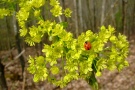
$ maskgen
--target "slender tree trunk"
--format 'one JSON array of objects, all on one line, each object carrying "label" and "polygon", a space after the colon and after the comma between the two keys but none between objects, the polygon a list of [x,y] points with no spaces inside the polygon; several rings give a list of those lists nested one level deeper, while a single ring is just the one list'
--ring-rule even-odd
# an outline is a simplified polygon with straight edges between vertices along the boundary
[{"label": "slender tree trunk", "polygon": [[42,16],[45,21],[46,16],[45,13],[45,5],[43,5],[42,8]]},{"label": "slender tree trunk", "polygon": [[9,35],[11,32],[10,33],[10,28],[9,24],[8,17],[4,17],[6,18],[6,24],[7,28],[6,26],[7,30],[7,35],[8,35],[7,40],[8,44],[7,43],[8,51],[11,47],[10,40],[10,35]]},{"label": "slender tree trunk", "polygon": [[[15,37],[16,38],[16,42],[18,53],[21,53],[22,49],[21,50],[20,40],[19,33],[19,29],[17,29],[17,33]],[[20,59],[20,61],[22,69],[22,76],[24,71],[25,65],[24,56],[23,58],[22,54],[19,59]]]},{"label": "slender tree trunk", "polygon": [[96,28],[96,18],[95,7],[96,1],[95,0],[91,0],[93,1],[93,31],[96,32],[97,31]]},{"label": "slender tree trunk", "polygon": [[79,12],[80,24],[80,32],[84,31],[83,30],[83,25],[82,12],[82,2],[81,1],[83,0],[78,0],[79,6]]},{"label": "slender tree trunk", "polygon": [[4,70],[4,66],[1,62],[1,58],[0,60],[0,84],[1,88],[0,89],[3,90],[8,90],[8,89],[5,77]]},{"label": "slender tree trunk", "polygon": [[132,19],[133,17],[132,21],[133,19],[132,25],[132,29],[131,33],[134,34],[135,32],[135,3],[134,1],[133,10],[133,14],[132,14],[133,16]]},{"label": "slender tree trunk", "polygon": [[105,24],[104,23],[104,19],[105,21],[104,17],[105,11],[105,4],[106,0],[103,0],[102,2],[102,6],[101,19],[101,25]]},{"label": "slender tree trunk", "polygon": [[91,15],[92,15],[90,6],[91,6],[90,4],[90,0],[86,0],[86,4],[88,11],[88,21],[89,21],[87,26],[89,27],[87,28],[92,28],[92,19]]},{"label": "slender tree trunk", "polygon": [[126,18],[125,20],[126,9],[125,4],[126,4],[125,0],[122,0],[122,30],[123,34],[126,34],[125,27],[126,29],[126,20],[125,22]]},{"label": "slender tree trunk", "polygon": [[[62,0],[62,5],[63,9],[67,8],[65,6],[65,0]],[[65,17],[64,16],[63,21],[67,22],[67,18]]]},{"label": "slender tree trunk", "polygon": [[[16,42],[18,53],[21,53],[22,49],[21,50],[21,45],[19,33],[19,27],[18,22],[19,21],[15,20],[15,23],[13,23],[15,27],[14,30],[15,28],[16,34],[15,36]],[[23,56],[21,55],[19,59],[20,59],[20,61],[22,69],[22,77],[23,75],[24,70],[25,66],[25,61]],[[18,5],[16,5],[16,11],[20,10],[19,9]],[[14,16],[15,18],[15,13]]]},{"label": "slender tree trunk", "polygon": [[76,32],[76,36],[77,38],[79,34],[78,29],[78,24],[77,11],[77,2],[78,1],[74,0],[74,11],[75,15],[74,13],[75,17],[74,21],[75,23],[75,28]]}]

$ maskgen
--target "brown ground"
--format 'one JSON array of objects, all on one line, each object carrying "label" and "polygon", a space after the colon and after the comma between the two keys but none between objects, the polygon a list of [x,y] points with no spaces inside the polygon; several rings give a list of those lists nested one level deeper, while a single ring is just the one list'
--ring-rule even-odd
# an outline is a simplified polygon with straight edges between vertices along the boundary
[{"label": "brown ground", "polygon": [[[9,66],[5,68],[5,75],[9,89],[10,90],[23,90],[22,88],[25,87],[25,89],[24,90],[91,90],[89,85],[83,80],[73,81],[67,85],[68,86],[62,89],[56,89],[56,87],[51,84],[46,82],[47,81],[36,83],[34,83],[32,79],[34,77],[30,74],[29,74],[27,70],[25,70],[25,79],[23,80],[21,80],[21,67],[18,60],[13,61],[8,58],[7,61],[3,62],[5,64],[3,65],[7,65],[10,62],[12,62]],[[135,41],[133,40],[131,40],[130,43],[130,52],[129,56],[127,60],[129,61],[130,66],[126,68],[120,72],[114,71],[111,72],[106,70],[104,71],[102,76],[100,77],[98,77],[99,87],[100,85],[100,90],[135,90]],[[27,48],[24,54],[25,58],[30,54],[33,55],[35,55],[35,49]],[[7,54],[7,51],[4,51],[0,53],[3,56]],[[13,51],[14,56],[17,55],[17,51],[15,50]],[[26,67],[28,66],[26,63]],[[26,61],[27,63],[27,60]]]}]

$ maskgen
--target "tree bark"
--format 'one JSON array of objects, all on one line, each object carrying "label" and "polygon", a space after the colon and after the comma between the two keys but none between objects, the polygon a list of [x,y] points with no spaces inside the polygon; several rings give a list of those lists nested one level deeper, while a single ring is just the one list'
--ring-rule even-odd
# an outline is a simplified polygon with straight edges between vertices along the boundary
[{"label": "tree bark", "polygon": [[97,31],[96,28],[96,18],[95,7],[96,1],[95,0],[91,0],[93,1],[93,31],[96,32]]},{"label": "tree bark", "polygon": [[106,0],[103,0],[102,2],[102,6],[101,19],[101,25],[105,24],[104,23],[104,19],[105,9],[105,4]]},{"label": "tree bark", "polygon": [[133,19],[132,25],[132,29],[131,33],[134,34],[135,32],[135,3],[134,1],[133,10],[133,12],[132,16],[133,14],[133,18],[132,21]]},{"label": "tree bark", "polygon": [[[91,14],[92,16],[90,5],[91,7],[90,2],[90,0],[86,0],[86,4],[88,12],[87,17],[88,15],[88,18],[85,22],[84,22],[85,24],[87,20],[88,20],[87,27],[88,28],[92,28],[92,19]],[[84,29],[86,29],[85,27]],[[85,26],[85,25],[84,24],[84,26]]]},{"label": "tree bark", "polygon": [[82,12],[82,2],[81,1],[83,0],[78,0],[79,6],[79,12],[80,24],[80,31],[83,32],[83,25]]},{"label": "tree bark", "polygon": [[[65,2],[65,0],[62,0],[62,5],[63,9],[66,9]],[[67,22],[67,18],[65,17],[63,17],[63,21]]]},{"label": "tree bark", "polygon": [[76,37],[78,37],[79,33],[78,30],[78,24],[77,11],[77,2],[78,1],[74,0],[74,7],[75,19],[74,18],[75,26],[76,31],[75,29],[76,33]]},{"label": "tree bark", "polygon": [[1,58],[0,60],[0,85],[2,90],[8,90],[8,89],[5,77],[4,70],[4,66],[1,62]]},{"label": "tree bark", "polygon": [[122,1],[122,30],[123,34],[126,34],[125,27],[126,29],[126,23],[125,19],[126,9],[125,4],[127,3],[123,0]]},{"label": "tree bark", "polygon": [[[21,43],[19,33],[19,28],[18,21],[16,19],[14,24],[15,26],[14,30],[15,29],[16,29],[15,32],[16,30],[16,35],[15,36],[16,42],[18,53],[21,53],[22,49],[21,48]],[[19,59],[20,59],[21,66],[22,70],[22,77],[23,75],[23,74],[25,66],[25,61],[23,56],[21,55]],[[19,9],[18,5],[17,4],[16,7],[16,13]],[[14,16],[15,18],[15,15]]]},{"label": "tree bark", "polygon": [[11,38],[10,34],[12,34],[10,30],[11,30],[11,28],[9,24],[10,24],[9,19],[9,17],[5,17],[6,19],[7,32],[8,38],[7,36],[8,42],[8,47],[7,45],[9,51],[12,47],[11,46],[11,41],[10,38],[11,40],[10,36]]}]

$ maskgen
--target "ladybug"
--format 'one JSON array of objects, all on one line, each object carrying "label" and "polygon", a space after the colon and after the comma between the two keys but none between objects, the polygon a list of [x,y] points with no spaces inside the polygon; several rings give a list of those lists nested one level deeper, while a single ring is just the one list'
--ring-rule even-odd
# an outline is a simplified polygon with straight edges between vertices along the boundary
[{"label": "ladybug", "polygon": [[90,50],[91,49],[91,45],[90,42],[86,41],[84,44],[85,51],[86,50]]}]

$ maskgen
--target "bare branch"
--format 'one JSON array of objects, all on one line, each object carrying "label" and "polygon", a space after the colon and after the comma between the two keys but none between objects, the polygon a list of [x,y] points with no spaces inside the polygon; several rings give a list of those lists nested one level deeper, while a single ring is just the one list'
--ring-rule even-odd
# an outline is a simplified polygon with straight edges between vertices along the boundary
[{"label": "bare branch", "polygon": [[11,61],[7,64],[6,63],[5,68],[9,66],[13,63],[14,63],[15,59],[16,61],[25,51],[24,49],[21,53],[14,57],[14,61]]}]

